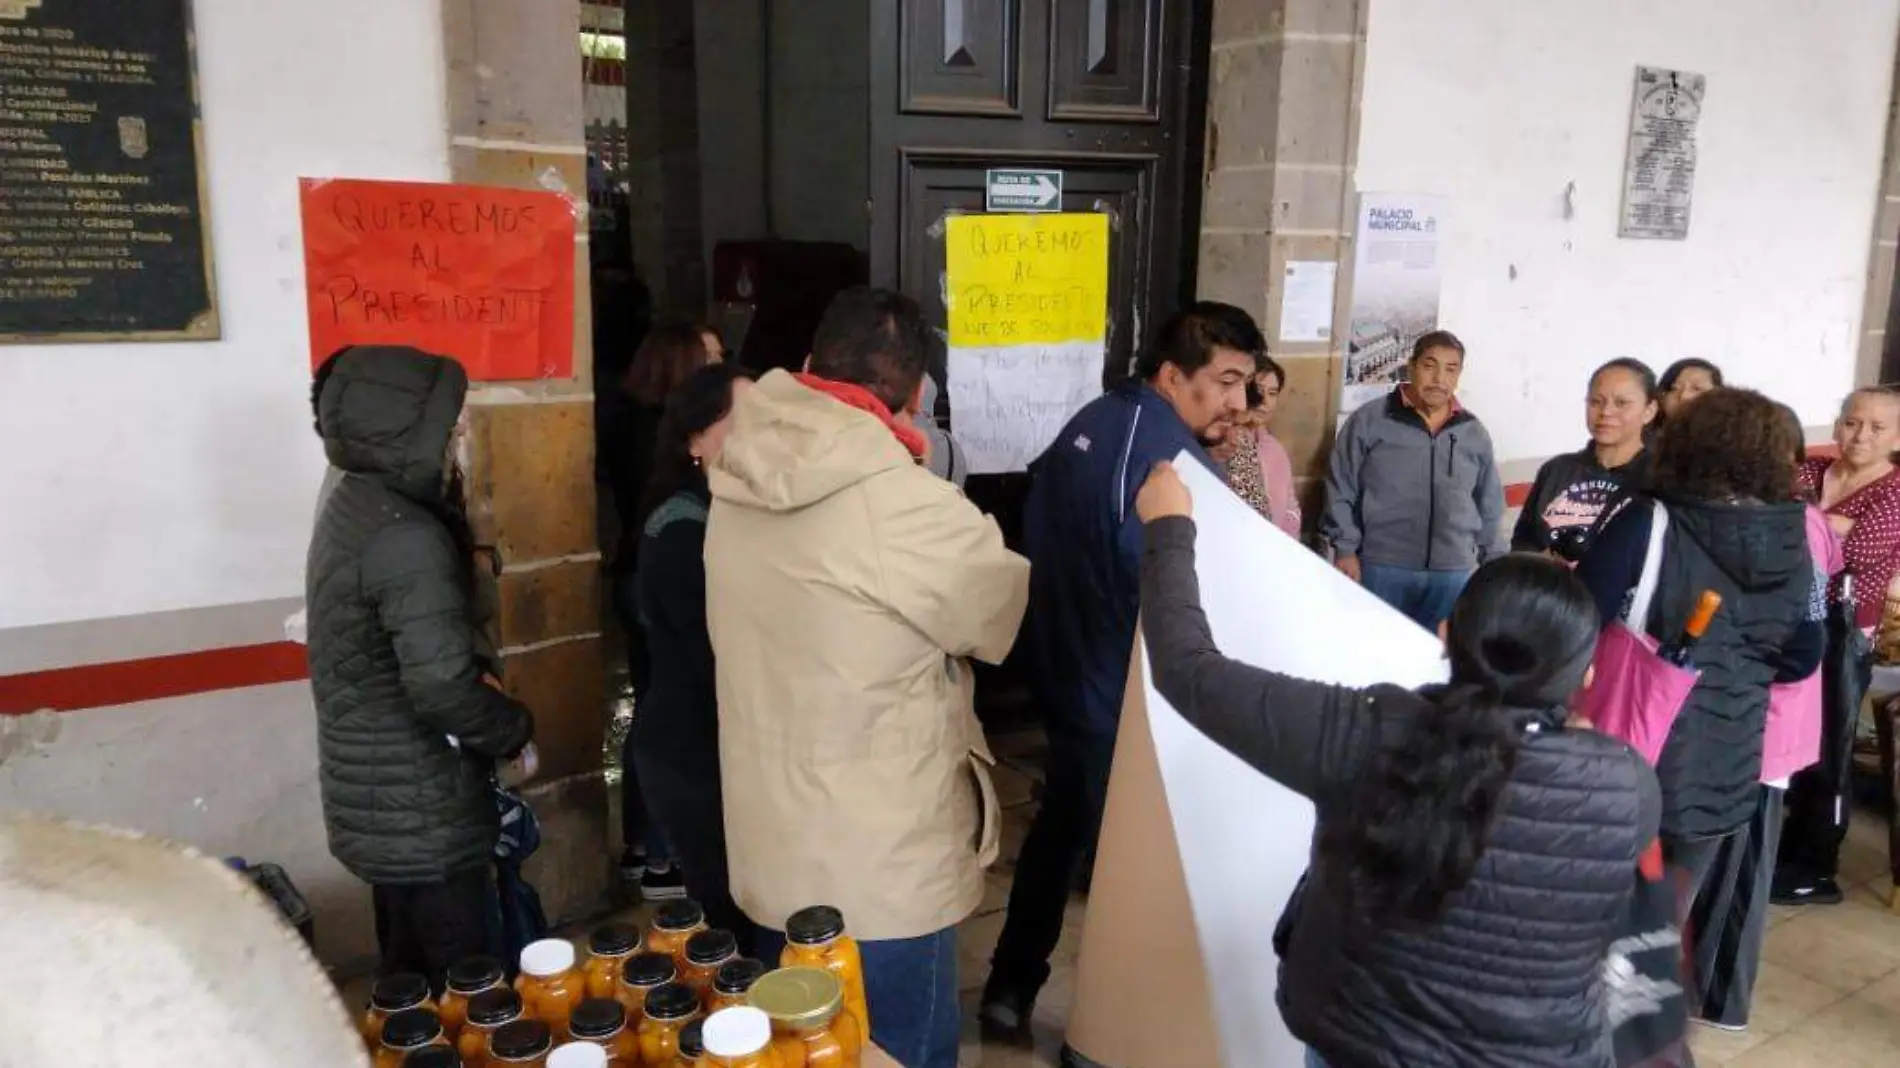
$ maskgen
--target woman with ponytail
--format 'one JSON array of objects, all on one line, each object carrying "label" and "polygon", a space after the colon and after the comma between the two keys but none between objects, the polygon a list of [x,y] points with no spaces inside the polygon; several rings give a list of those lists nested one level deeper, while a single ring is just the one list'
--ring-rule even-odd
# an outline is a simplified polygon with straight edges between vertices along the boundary
[{"label": "woman with ponytail", "polygon": [[1146,530],[1141,592],[1143,627],[1156,688],[1187,721],[1254,768],[1314,801],[1318,818],[1309,881],[1287,909],[1279,1001],[1288,1026],[1312,1051],[1309,1063],[1334,1068],[1614,1068],[1604,962],[1628,915],[1640,856],[1656,835],[1660,802],[1654,775],[1630,747],[1568,721],[1568,700],[1585,684],[1599,628],[1592,597],[1564,565],[1541,557],[1513,554],[1481,566],[1460,595],[1444,628],[1451,682],[1416,692],[1388,685],[1354,689],[1297,679],[1225,658],[1216,647],[1200,605],[1191,500],[1174,470],[1162,464],[1136,500]]}]

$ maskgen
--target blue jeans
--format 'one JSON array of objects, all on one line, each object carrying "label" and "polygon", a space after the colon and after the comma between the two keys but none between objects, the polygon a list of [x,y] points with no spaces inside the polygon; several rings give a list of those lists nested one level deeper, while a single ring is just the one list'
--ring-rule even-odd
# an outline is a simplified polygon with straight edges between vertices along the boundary
[{"label": "blue jeans", "polygon": [[1362,566],[1362,584],[1367,590],[1426,629],[1434,631],[1447,617],[1470,576],[1470,570],[1430,571],[1402,568],[1365,562]]},{"label": "blue jeans", "polygon": [[[910,939],[860,942],[872,1041],[905,1068],[957,1068],[960,1030],[957,969],[958,955],[956,929],[951,927],[927,936]],[[782,932],[762,928],[758,933],[758,958],[771,963],[779,959],[785,940]]]}]

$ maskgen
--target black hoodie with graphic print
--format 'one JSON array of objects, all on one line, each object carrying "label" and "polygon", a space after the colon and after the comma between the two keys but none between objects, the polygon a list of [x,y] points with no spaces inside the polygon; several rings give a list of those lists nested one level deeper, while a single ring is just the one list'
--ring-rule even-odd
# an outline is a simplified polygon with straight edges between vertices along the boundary
[{"label": "black hoodie with graphic print", "polygon": [[1580,557],[1591,536],[1608,520],[1605,513],[1648,487],[1651,455],[1646,449],[1621,466],[1610,468],[1601,465],[1591,444],[1576,452],[1553,457],[1540,467],[1514,529],[1512,550],[1536,552],[1559,548],[1554,539],[1571,530],[1581,530],[1581,537],[1566,555]]}]

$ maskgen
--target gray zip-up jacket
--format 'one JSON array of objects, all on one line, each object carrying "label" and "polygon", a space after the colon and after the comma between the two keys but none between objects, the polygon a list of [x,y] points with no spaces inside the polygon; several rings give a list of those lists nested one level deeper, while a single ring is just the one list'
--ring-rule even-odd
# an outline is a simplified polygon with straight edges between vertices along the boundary
[{"label": "gray zip-up jacket", "polygon": [[1320,532],[1340,556],[1357,555],[1362,562],[1416,570],[1464,571],[1509,550],[1503,527],[1504,495],[1488,431],[1468,410],[1456,411],[1435,436],[1395,388],[1386,398],[1363,405],[1349,417],[1338,433],[1331,459],[1328,504]]}]

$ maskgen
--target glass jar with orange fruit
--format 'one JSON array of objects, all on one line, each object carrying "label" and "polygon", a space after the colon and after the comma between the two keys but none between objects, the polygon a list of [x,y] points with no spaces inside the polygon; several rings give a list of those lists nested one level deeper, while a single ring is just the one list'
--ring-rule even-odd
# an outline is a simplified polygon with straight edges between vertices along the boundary
[{"label": "glass jar with orange fruit", "polygon": [[857,1031],[855,1020],[843,1010],[844,986],[833,973],[818,968],[800,967],[779,970],[761,978],[748,995],[751,1004],[767,1014],[771,1020],[782,1068],[854,1068],[859,1064],[865,1037]]},{"label": "glass jar with orange fruit", "polygon": [[570,1023],[572,1041],[598,1045],[607,1053],[612,1068],[638,1068],[640,1062],[637,1024],[629,1027],[629,1017],[623,1005],[618,1000],[590,998],[574,1010]]},{"label": "glass jar with orange fruit", "polygon": [[589,936],[588,955],[582,968],[587,998],[615,998],[622,968],[627,960],[642,948],[640,932],[630,925],[610,924],[595,929]]},{"label": "glass jar with orange fruit", "polygon": [[491,1067],[499,1065],[521,1068],[546,1068],[546,1060],[554,1045],[550,1028],[542,1020],[522,1019],[507,1024],[498,1029],[491,1038],[486,1064]]},{"label": "glass jar with orange fruit", "polygon": [[649,952],[664,953],[673,957],[682,974],[686,971],[685,949],[687,941],[694,935],[707,929],[704,912],[700,905],[687,898],[662,902],[657,909],[646,939],[646,948]]},{"label": "glass jar with orange fruit", "polygon": [[714,976],[706,1010],[709,1014],[726,1008],[737,1007],[747,1004],[747,994],[752,987],[767,971],[761,962],[748,958],[735,958],[722,966]]},{"label": "glass jar with orange fruit", "polygon": [[704,1054],[703,1035],[704,1019],[693,1021],[681,1030],[677,1040],[678,1050],[676,1062],[671,1068],[700,1068],[700,1059]]},{"label": "glass jar with orange fruit", "polygon": [[530,944],[521,951],[520,972],[515,985],[522,998],[526,1016],[547,1024],[557,1042],[566,1040],[569,1032],[569,1019],[574,1008],[586,997],[585,982],[577,967],[574,945],[562,939],[545,939]]},{"label": "glass jar with orange fruit", "polygon": [[679,979],[680,969],[672,957],[663,953],[646,952],[634,955],[624,964],[616,998],[627,1009],[630,1025],[637,1029],[639,1020],[643,1017],[647,998],[653,990]]},{"label": "glass jar with orange fruit", "polygon": [[431,1009],[417,1008],[394,1013],[386,1020],[378,1049],[373,1060],[374,1068],[402,1068],[405,1060],[411,1052],[427,1047],[449,1045],[443,1031],[439,1017]]},{"label": "glass jar with orange fruit", "polygon": [[861,954],[857,944],[847,931],[844,917],[838,909],[828,906],[814,906],[799,911],[788,918],[786,926],[787,943],[780,959],[781,967],[814,967],[829,971],[838,978],[843,987],[843,1012],[856,1023],[855,1032],[862,1042],[870,1032],[870,1018],[865,991]]},{"label": "glass jar with orange fruit", "polygon": [[421,975],[410,973],[392,973],[377,979],[372,986],[369,1004],[359,1026],[365,1045],[372,1053],[380,1048],[383,1027],[388,1018],[397,1012],[426,1007],[430,996],[428,980]]},{"label": "glass jar with orange fruit", "polygon": [[706,1019],[702,1033],[704,1049],[700,1064],[715,1068],[782,1068],[782,1061],[773,1043],[772,1022],[764,1012],[750,1007],[737,1007],[719,1012]]},{"label": "glass jar with orange fruit", "polygon": [[701,1015],[699,1001],[690,988],[678,983],[669,983],[655,989],[648,995],[638,1033],[642,1068],[671,1068],[678,1055],[679,1032]]},{"label": "glass jar with orange fruit", "polygon": [[507,986],[477,994],[469,1000],[467,1019],[455,1043],[466,1068],[485,1068],[489,1058],[489,1047],[493,1036],[500,1028],[524,1018],[522,1000],[518,992]]},{"label": "glass jar with orange fruit", "polygon": [[737,939],[733,933],[724,929],[710,928],[695,934],[687,941],[684,952],[686,961],[683,980],[700,997],[703,1004],[709,1000],[714,979],[719,969],[729,962],[738,958]]},{"label": "glass jar with orange fruit", "polygon": [[438,1015],[441,1019],[444,1031],[452,1043],[456,1041],[466,1021],[468,1002],[473,996],[506,986],[506,978],[500,962],[490,957],[478,956],[465,959],[451,966],[447,971],[445,991],[439,1001]]}]

